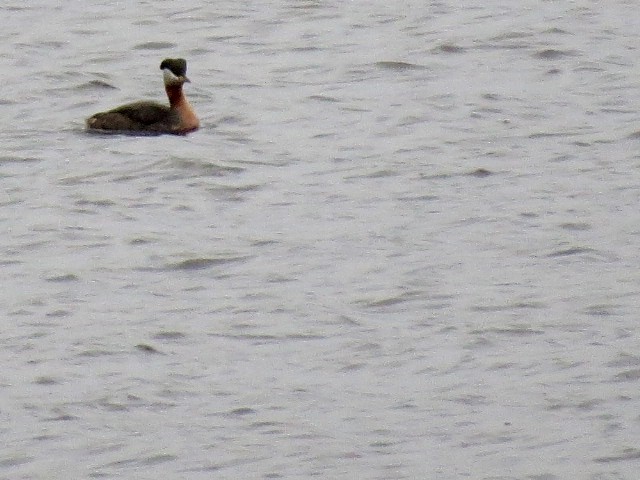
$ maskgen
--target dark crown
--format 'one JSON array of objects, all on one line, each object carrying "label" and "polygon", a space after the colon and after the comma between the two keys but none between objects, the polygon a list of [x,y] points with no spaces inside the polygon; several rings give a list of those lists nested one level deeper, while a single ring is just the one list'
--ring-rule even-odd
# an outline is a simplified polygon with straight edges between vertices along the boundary
[{"label": "dark crown", "polygon": [[187,64],[185,59],[172,59],[168,58],[164,59],[160,65],[160,69],[162,70],[166,68],[170,70],[174,74],[177,76],[185,76],[186,74]]}]

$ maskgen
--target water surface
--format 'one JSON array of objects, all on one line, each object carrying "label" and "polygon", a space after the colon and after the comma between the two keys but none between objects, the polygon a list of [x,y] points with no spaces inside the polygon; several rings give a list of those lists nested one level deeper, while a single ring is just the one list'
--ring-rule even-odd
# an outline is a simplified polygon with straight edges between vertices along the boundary
[{"label": "water surface", "polygon": [[[611,1],[605,9],[589,1],[461,4],[452,2],[274,1],[248,2],[86,2],[77,5],[43,1],[1,6],[4,126],[0,135],[2,317],[0,395],[0,477],[15,479],[111,478],[392,479],[635,479],[639,464],[640,357],[636,328],[640,290],[637,263],[639,230],[637,12],[631,2]],[[92,113],[142,98],[163,100],[160,60],[179,55],[189,60],[187,94],[202,120],[201,130],[186,137],[103,136],[84,133],[84,119]]]}]

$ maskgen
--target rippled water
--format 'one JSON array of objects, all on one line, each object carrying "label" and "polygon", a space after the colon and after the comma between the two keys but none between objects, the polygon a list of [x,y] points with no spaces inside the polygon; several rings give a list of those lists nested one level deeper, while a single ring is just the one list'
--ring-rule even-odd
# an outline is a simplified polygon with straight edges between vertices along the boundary
[{"label": "rippled water", "polygon": [[[636,329],[640,291],[637,260],[640,226],[638,51],[640,32],[635,2],[499,2],[325,1],[57,2],[43,0],[2,6],[3,125],[0,135],[2,317],[0,395],[0,477],[10,479],[124,478],[522,479],[636,479],[640,460],[640,356]],[[163,99],[159,60],[180,55],[189,60],[187,95],[201,118],[202,130],[183,138],[88,135],[83,120],[92,113],[140,98]]]}]

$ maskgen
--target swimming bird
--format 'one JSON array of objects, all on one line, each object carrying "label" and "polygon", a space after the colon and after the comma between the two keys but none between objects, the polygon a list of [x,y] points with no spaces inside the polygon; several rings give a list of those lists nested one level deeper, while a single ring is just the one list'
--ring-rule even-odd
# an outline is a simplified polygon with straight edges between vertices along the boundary
[{"label": "swimming bird", "polygon": [[130,133],[135,132],[158,134],[164,133],[173,134],[185,134],[199,128],[199,121],[193,109],[187,100],[183,92],[183,84],[190,81],[186,75],[187,64],[185,59],[172,59],[168,58],[161,61],[160,68],[163,73],[164,86],[169,100],[169,106],[149,101],[141,101],[124,105],[108,111],[98,113],[88,118],[86,122],[87,129],[94,131],[104,131]]}]

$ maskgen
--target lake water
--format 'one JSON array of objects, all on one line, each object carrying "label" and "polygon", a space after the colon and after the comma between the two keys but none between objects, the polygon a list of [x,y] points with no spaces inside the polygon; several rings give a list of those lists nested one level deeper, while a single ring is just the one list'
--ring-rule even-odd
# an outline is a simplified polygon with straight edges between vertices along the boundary
[{"label": "lake water", "polygon": [[[487,2],[326,0],[71,2],[4,2],[0,50],[3,75],[0,180],[1,271],[0,479],[339,479],[636,480],[640,466],[640,343],[639,338],[640,150],[640,20],[635,2],[551,1]],[[102,136],[84,132],[84,119],[95,112],[143,98],[165,101],[159,64],[164,57],[185,57],[189,61],[187,95],[201,118],[202,129],[186,137]]]}]

